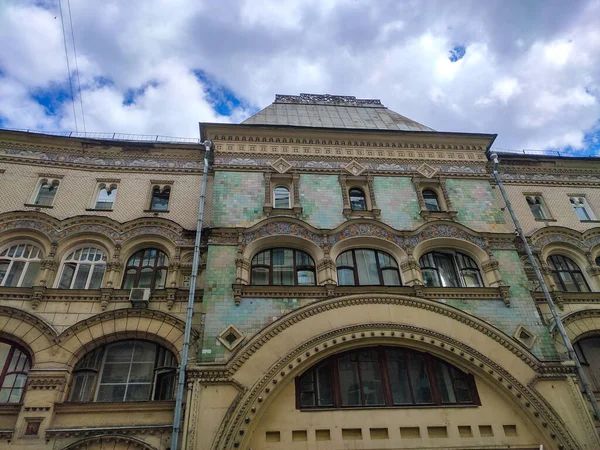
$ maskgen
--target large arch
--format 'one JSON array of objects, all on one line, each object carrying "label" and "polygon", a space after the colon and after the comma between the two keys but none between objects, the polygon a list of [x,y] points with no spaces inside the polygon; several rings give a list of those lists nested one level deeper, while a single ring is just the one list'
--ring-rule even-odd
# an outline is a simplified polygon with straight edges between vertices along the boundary
[{"label": "large arch", "polygon": [[99,435],[84,438],[66,446],[62,450],[145,450],[157,450],[157,448],[140,439],[131,436],[121,435]]},{"label": "large arch", "polygon": [[[404,346],[429,352],[473,374],[527,420],[527,428],[535,431],[537,437],[550,449],[563,445],[567,448],[581,448],[570,428],[573,424],[565,424],[543,396],[535,388],[535,381],[545,366],[524,347],[497,329],[476,317],[435,301],[398,295],[359,296],[353,295],[310,304],[292,312],[267,327],[247,342],[223,370],[231,383],[241,390],[222,422],[211,449],[248,448],[254,430],[269,406],[294,378],[321,359],[349,348],[382,344]],[[591,423],[589,415],[583,418]]]}]

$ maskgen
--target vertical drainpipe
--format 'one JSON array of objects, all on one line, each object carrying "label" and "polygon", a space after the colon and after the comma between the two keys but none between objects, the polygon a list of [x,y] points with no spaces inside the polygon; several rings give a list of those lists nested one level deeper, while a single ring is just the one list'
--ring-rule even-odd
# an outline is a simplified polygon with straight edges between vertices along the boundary
[{"label": "vertical drainpipe", "polygon": [[200,197],[194,248],[191,277],[190,282],[182,353],[178,377],[171,443],[170,450],[178,450],[178,443],[181,427],[182,407],[185,383],[186,369],[190,344],[190,340],[194,308],[195,294],[198,270],[205,200],[208,170],[212,159],[212,142],[206,139],[203,143],[205,148],[203,172]]},{"label": "vertical drainpipe", "polygon": [[493,171],[493,175],[502,195],[506,206],[514,223],[517,232],[523,244],[530,263],[534,270],[541,287],[557,328],[567,349],[569,358],[574,362],[581,385],[593,408],[595,419],[600,420],[600,409],[587,377],[575,352],[571,341],[567,334],[561,319],[557,311],[544,278],[534,257],[526,237],[517,218],[499,175],[498,170],[498,156],[495,152],[488,156],[494,162]]}]

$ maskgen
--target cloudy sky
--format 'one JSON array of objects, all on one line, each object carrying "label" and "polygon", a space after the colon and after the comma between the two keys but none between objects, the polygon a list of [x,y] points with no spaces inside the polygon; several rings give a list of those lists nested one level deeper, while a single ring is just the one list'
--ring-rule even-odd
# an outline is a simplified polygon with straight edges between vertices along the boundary
[{"label": "cloudy sky", "polygon": [[[272,102],[275,94],[324,93],[381,99],[387,107],[440,131],[498,132],[497,147],[513,149],[558,149],[600,155],[600,1],[504,0],[492,1],[436,0],[69,0],[78,62],[76,66],[67,0],[62,0],[68,51],[75,97],[75,124],[58,0],[0,0],[0,127],[46,130],[84,130],[91,131],[198,137],[198,121],[238,122]],[[82,91],[79,97],[76,67]]]}]

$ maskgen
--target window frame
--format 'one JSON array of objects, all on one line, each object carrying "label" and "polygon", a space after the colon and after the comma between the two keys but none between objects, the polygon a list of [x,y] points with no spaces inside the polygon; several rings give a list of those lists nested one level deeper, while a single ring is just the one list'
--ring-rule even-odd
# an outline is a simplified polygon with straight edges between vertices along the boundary
[{"label": "window frame", "polygon": [[[358,186],[351,186],[348,190],[348,196],[349,200],[350,208],[353,212],[358,211],[368,211],[369,207],[365,191],[362,187]],[[353,198],[357,198],[362,199],[362,203],[363,207],[361,208],[356,208],[353,202]],[[361,195],[353,195],[352,192],[360,192]]]},{"label": "window frame", "polygon": [[[391,254],[382,250],[371,248],[353,248],[344,251],[337,255],[335,265],[336,263],[336,273],[338,281],[338,286],[350,286],[354,287],[375,286],[389,286],[398,287],[403,286],[398,263],[395,257]],[[362,250],[373,251],[375,254],[375,259],[379,280],[379,284],[360,284],[359,271],[356,256],[356,251],[360,251]],[[399,284],[395,285],[391,285],[385,284],[383,272],[389,270],[395,270],[398,276]],[[353,272],[354,284],[340,284],[339,269],[344,270],[350,270]],[[338,261],[341,256],[351,251],[352,256],[353,266],[338,265]],[[392,259],[396,263],[396,267],[392,266],[386,266],[382,267],[379,258],[380,253]]]},{"label": "window frame", "polygon": [[[166,213],[170,212],[171,203],[173,195],[173,182],[151,182],[150,190],[149,195],[149,200],[147,212],[160,213]],[[168,189],[168,196],[166,200],[166,205],[164,209],[156,208],[155,201],[155,197],[164,196]]]},{"label": "window frame", "polygon": [[[146,247],[136,251],[130,255],[124,269],[122,283],[121,282],[122,289],[129,289],[138,288],[143,268],[153,268],[150,290],[152,291],[166,288],[166,282],[168,277],[169,263],[169,257],[166,252],[157,247]],[[149,266],[143,265],[144,259],[144,252],[154,250],[158,252],[154,259],[154,266]],[[159,270],[165,270],[165,285],[161,287],[156,287],[156,277]],[[130,288],[126,288],[125,285],[127,278],[129,269],[136,269],[136,273],[134,279],[133,284]],[[141,254],[138,266],[130,265],[130,261],[138,254]],[[159,253],[165,254],[165,264],[159,266],[158,263],[159,257]]]},{"label": "window frame", "polygon": [[[53,208],[61,182],[61,178],[57,177],[49,176],[44,176],[38,180],[31,204],[34,206],[45,208]],[[40,203],[40,194],[42,193],[42,189],[46,185],[53,186],[54,192],[49,203]],[[49,197],[43,197],[46,198],[51,198]]]},{"label": "window frame", "polygon": [[[0,405],[7,405],[22,404],[24,395],[26,390],[26,383],[28,375],[28,372],[31,368],[32,359],[28,351],[18,344],[12,341],[4,339],[0,339],[0,342],[10,346],[4,366],[0,367],[0,390],[9,389],[4,387],[4,383],[8,375],[16,375],[15,379],[12,384],[8,398],[10,400],[12,393],[15,389],[16,380],[19,375],[25,375],[25,381],[20,389],[18,386],[16,390],[21,390],[21,394],[18,401],[12,402],[9,401],[0,403]],[[19,360],[16,361],[19,365],[21,356],[25,357],[24,365],[21,366],[21,370],[15,370],[9,371],[10,366],[16,351],[20,352]]]},{"label": "window frame", "polygon": [[[542,195],[540,194],[524,194],[526,202],[535,220],[544,221],[553,220],[548,207]],[[538,211],[540,212],[542,217],[537,217],[534,211],[534,206],[539,205]]]},{"label": "window frame", "polygon": [[[371,409],[408,408],[471,407],[481,406],[481,402],[473,374],[467,373],[450,363],[429,353],[423,352],[405,347],[385,346],[367,346],[353,349],[332,355],[314,365],[295,377],[295,409],[300,410],[312,411],[319,410]],[[365,397],[361,375],[360,362],[357,369],[360,391],[361,405],[342,405],[342,398],[339,363],[341,358],[349,354],[368,350],[373,351],[378,355],[378,364],[383,400],[383,404],[375,405],[364,404]],[[439,388],[438,371],[443,365],[458,372],[466,382],[471,398],[471,402],[444,402]],[[390,366],[387,354],[391,351],[403,352],[407,383],[412,403],[394,403],[393,391],[390,374]],[[428,377],[431,402],[417,403],[414,396],[413,381],[408,369],[409,358],[422,358]],[[332,393],[332,405],[319,406],[318,387],[316,377],[316,370],[330,364]],[[307,374],[311,374],[313,387],[313,391],[302,391],[302,380]],[[305,392],[313,394],[313,406],[302,406],[302,396]],[[455,384],[456,378],[451,378],[451,383],[455,400],[457,397]]]},{"label": "window frame", "polygon": [[[571,194],[568,195],[570,203],[577,217],[581,222],[594,221],[597,219],[589,204],[585,195]],[[578,211],[584,211],[586,218],[581,217]],[[579,204],[578,206],[577,201]]]},{"label": "window frame", "polygon": [[[592,291],[588,282],[578,263],[571,258],[563,254],[551,254],[546,259],[546,264],[547,264],[554,282],[561,292],[579,292],[588,293]],[[577,289],[577,291],[570,291],[566,289],[566,285],[563,279],[560,275],[562,273],[568,273]],[[559,258],[563,258],[567,267],[569,263],[576,267],[578,269],[558,269],[557,263],[555,261]],[[572,274],[579,274],[587,290],[582,290],[580,284],[575,281],[576,279]]]},{"label": "window frame", "polygon": [[[292,207],[292,196],[290,187],[284,184],[277,184],[273,189],[273,209],[291,209]],[[279,189],[284,189],[287,193],[287,206],[283,207],[279,206],[277,206],[277,190]]]},{"label": "window frame", "polygon": [[[98,347],[88,352],[78,361],[73,370],[68,395],[68,402],[73,403],[117,403],[166,401],[174,399],[156,398],[160,393],[158,383],[164,374],[173,375],[172,385],[170,391],[173,398],[175,391],[175,376],[178,369],[178,361],[175,353],[158,343],[142,339],[127,339],[109,343]],[[128,362],[128,375],[125,383],[102,383],[102,379],[106,365],[106,359],[111,348],[129,342],[133,347],[131,351],[132,355]],[[143,383],[130,381],[132,366],[137,361],[133,359],[136,343],[150,344],[154,346],[154,363],[152,371],[152,379],[150,383]],[[122,385],[126,386],[122,400],[97,400],[101,385]],[[145,400],[126,400],[128,387],[137,384],[152,384],[149,393],[149,398]],[[80,376],[91,376],[91,387],[84,392],[82,388],[79,392],[75,392],[76,382]],[[159,365],[162,353],[169,355],[174,365],[170,366]],[[77,367],[86,361],[87,356],[90,356],[91,363],[81,367]],[[85,398],[81,395],[85,393],[89,394]],[[73,398],[77,393],[77,399]]]},{"label": "window frame", "polygon": [[[306,251],[289,247],[273,247],[256,252],[251,258],[250,269],[250,285],[255,286],[317,286],[317,278],[316,265],[313,257]],[[273,284],[273,250],[289,250],[293,251],[293,260],[294,284]],[[254,284],[254,275],[253,273],[255,268],[267,269],[269,272],[269,284]],[[298,284],[298,271],[309,271],[313,273],[314,283],[312,284]],[[269,264],[255,264],[254,261],[257,256],[265,252],[269,252]],[[313,264],[311,265],[297,264],[297,253],[299,252],[305,254]]]},{"label": "window frame", "polygon": [[[425,187],[421,192],[424,201],[425,207],[427,211],[434,212],[442,212],[442,206],[440,202],[439,196],[436,190],[430,187]],[[428,203],[428,200],[435,200],[435,205],[436,209],[430,208],[430,203]],[[432,194],[425,194],[430,193]]]},{"label": "window frame", "polygon": [[[92,206],[91,209],[101,211],[113,211],[114,209],[117,198],[119,187],[118,182],[99,182],[96,188]],[[109,208],[105,207],[101,207],[97,206],[101,203],[104,204],[109,204],[109,202],[99,202],[100,195],[104,189],[109,196],[108,190],[115,193],[113,200],[110,204]]]},{"label": "window frame", "polygon": [[[0,256],[0,264],[6,261],[10,261],[0,281],[0,287],[32,287],[41,268],[41,264],[44,258],[42,247],[36,243],[29,241],[17,241],[11,242],[8,245],[1,247],[0,254],[7,250],[7,256]],[[15,257],[8,256],[8,251],[13,247],[17,247],[21,245],[25,246],[29,245],[38,250],[37,257],[36,259],[29,258]],[[10,273],[15,261],[19,261],[24,262],[24,265],[18,281],[15,286],[5,286],[7,278],[6,275]],[[33,277],[32,286],[23,286],[22,284],[32,262],[38,262],[39,266],[34,276]]]},{"label": "window frame", "polygon": [[[108,261],[108,253],[104,248],[90,244],[85,244],[73,248],[67,253],[61,262],[60,269],[55,281],[55,288],[62,289],[100,289],[106,273],[106,268]],[[78,251],[88,250],[88,255],[90,249],[96,250],[95,255],[99,250],[105,258],[96,261],[69,260],[68,257],[75,254]],[[74,288],[73,286],[77,278],[77,275],[82,265],[89,265],[91,266],[85,282],[85,287],[81,288]],[[104,266],[104,269],[100,283],[100,287],[96,288],[90,288],[89,286],[93,276],[94,270],[97,266]],[[71,266],[75,265],[75,270],[74,270],[68,287],[60,287],[67,264]]]},{"label": "window frame", "polygon": [[[480,268],[476,259],[464,252],[453,250],[433,250],[422,254],[419,258],[419,267],[423,275],[423,270],[435,271],[439,285],[437,286],[426,285],[424,275],[423,277],[424,287],[441,288],[478,288],[485,287],[485,283]],[[422,266],[422,259],[431,254],[432,255],[435,263],[436,261],[436,256],[451,257],[453,270],[456,278],[459,282],[459,286],[443,286],[442,279],[440,273],[439,264],[432,266]],[[468,286],[463,275],[463,271],[475,271],[476,274],[479,281],[479,286]],[[474,266],[461,267],[459,261],[459,257],[466,258],[467,261],[471,260]]]}]

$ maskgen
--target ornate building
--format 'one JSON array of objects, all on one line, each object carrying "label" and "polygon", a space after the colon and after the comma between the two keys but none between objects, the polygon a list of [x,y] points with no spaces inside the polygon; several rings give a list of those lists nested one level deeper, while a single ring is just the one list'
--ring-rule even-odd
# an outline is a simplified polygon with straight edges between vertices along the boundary
[{"label": "ornate building", "polygon": [[[202,124],[198,142],[127,142],[0,131],[0,285],[0,448],[37,449],[168,450],[172,431],[174,378],[181,359],[185,313],[205,148],[199,142],[211,139],[216,156],[208,178],[200,275],[192,333],[192,356],[189,362],[181,449],[472,449],[600,449],[592,417],[578,387],[572,362],[565,359],[522,253],[489,172],[487,153],[496,135],[438,132],[387,109],[377,100],[303,94],[277,97],[275,102],[241,124]],[[594,234],[594,209],[600,206],[597,187],[598,167],[572,160],[503,156],[502,176],[545,268],[579,351],[594,372],[595,293],[600,287],[597,268],[593,263],[600,249]]]}]

